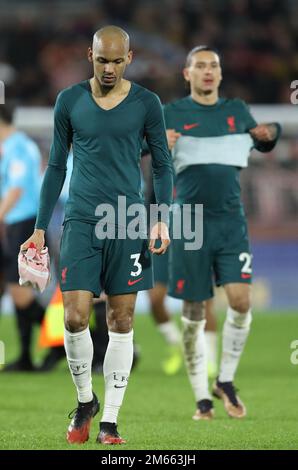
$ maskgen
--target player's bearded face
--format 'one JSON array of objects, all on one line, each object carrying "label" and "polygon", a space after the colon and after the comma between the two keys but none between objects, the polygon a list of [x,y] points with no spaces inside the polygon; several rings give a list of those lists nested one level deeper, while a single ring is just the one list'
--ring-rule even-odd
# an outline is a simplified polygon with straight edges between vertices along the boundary
[{"label": "player's bearded face", "polygon": [[222,78],[221,69],[220,65],[219,58],[216,54],[210,51],[201,51],[193,56],[190,66],[187,68],[186,79],[190,82],[191,88],[195,89],[196,92],[200,94],[210,94],[218,89]]},{"label": "player's bearded face", "polygon": [[116,84],[122,77],[124,73],[126,65],[124,58],[119,58],[115,61],[109,60],[109,62],[100,62],[100,61],[96,64],[94,72],[100,83],[103,87],[113,88]]},{"label": "player's bearded face", "polygon": [[108,88],[112,88],[122,79],[126,66],[130,63],[131,59],[131,51],[128,52],[122,48],[105,51],[107,50],[101,50],[99,49],[93,52],[93,58],[94,74],[98,80],[101,86]]}]

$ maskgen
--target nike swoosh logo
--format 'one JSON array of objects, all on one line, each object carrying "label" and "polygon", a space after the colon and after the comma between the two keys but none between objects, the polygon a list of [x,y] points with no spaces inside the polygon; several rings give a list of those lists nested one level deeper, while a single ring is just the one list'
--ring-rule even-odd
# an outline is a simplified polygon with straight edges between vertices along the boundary
[{"label": "nike swoosh logo", "polygon": [[86,372],[88,372],[86,371],[88,370],[84,371],[81,373],[73,373],[74,376],[79,376],[85,373]]},{"label": "nike swoosh logo", "polygon": [[251,278],[251,274],[246,274],[242,273],[241,276],[242,279],[246,279]]},{"label": "nike swoosh logo", "polygon": [[128,282],[128,285],[131,286],[132,286],[143,279],[143,277],[140,278],[135,280],[131,280],[131,278]]},{"label": "nike swoosh logo", "polygon": [[195,123],[191,124],[185,124],[183,127],[184,130],[189,130],[191,129],[199,126],[199,123]]},{"label": "nike swoosh logo", "polygon": [[126,387],[126,385],[122,386],[120,386],[114,385],[114,388],[122,388]]}]

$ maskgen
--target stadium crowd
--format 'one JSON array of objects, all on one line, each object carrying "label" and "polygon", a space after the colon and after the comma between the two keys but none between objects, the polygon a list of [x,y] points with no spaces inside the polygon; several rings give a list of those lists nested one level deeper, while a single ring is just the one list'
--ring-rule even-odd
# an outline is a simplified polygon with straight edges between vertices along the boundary
[{"label": "stadium crowd", "polygon": [[2,1],[0,24],[0,80],[5,81],[7,94],[24,105],[52,105],[59,90],[88,76],[90,72],[88,61],[83,60],[93,31],[104,24],[116,24],[128,30],[131,36],[135,57],[126,77],[132,79],[158,93],[165,102],[184,94],[184,84],[180,73],[185,57],[185,52],[197,44],[206,44],[218,48],[224,59],[225,77],[221,92],[227,96],[239,96],[251,103],[289,103],[289,84],[298,71],[297,38],[298,24],[297,3],[293,0],[152,0],[109,0],[85,1],[83,15],[81,2],[77,0],[61,1],[24,2],[13,0],[7,9]]}]

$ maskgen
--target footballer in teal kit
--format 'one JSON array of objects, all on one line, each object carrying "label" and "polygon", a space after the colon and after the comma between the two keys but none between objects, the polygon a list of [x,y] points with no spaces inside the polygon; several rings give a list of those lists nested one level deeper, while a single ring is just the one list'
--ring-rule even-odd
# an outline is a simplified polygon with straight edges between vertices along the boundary
[{"label": "footballer in teal kit", "polygon": [[167,105],[164,110],[167,130],[168,143],[171,150],[176,177],[176,204],[181,207],[185,204],[191,204],[191,218],[195,218],[195,204],[203,204],[203,243],[201,248],[196,250],[185,250],[186,239],[173,239],[170,252],[169,295],[183,299],[183,338],[186,366],[197,404],[194,420],[211,419],[214,413],[212,400],[208,388],[206,352],[204,336],[205,318],[203,302],[213,297],[213,282],[224,287],[229,305],[223,332],[223,349],[219,375],[213,387],[213,395],[222,399],[228,415],[235,418],[243,418],[246,414],[245,406],[237,395],[233,382],[235,373],[250,329],[251,317],[250,287],[252,271],[246,220],[240,196],[240,185],[239,178],[241,169],[246,167],[250,151],[254,147],[263,152],[272,150],[280,134],[280,126],[275,123],[257,125],[246,104],[241,99],[227,99],[219,97],[218,91],[222,78],[220,59],[217,52],[205,46],[198,46],[188,53],[183,77],[190,85],[190,95]]},{"label": "footballer in teal kit", "polygon": [[[169,241],[167,221],[161,220],[156,223],[149,244],[146,237],[129,237],[128,221],[118,214],[119,197],[124,198],[128,209],[134,204],[144,204],[141,192],[140,163],[142,141],[145,137],[152,156],[152,165],[155,191],[157,203],[170,205],[172,196],[172,163],[168,149],[163,114],[159,98],[152,92],[123,78],[125,69],[132,59],[128,34],[119,27],[106,26],[95,33],[92,46],[88,51],[88,59],[93,65],[94,77],[63,90],[58,96],[55,108],[54,138],[50,153],[49,163],[43,183],[35,233],[22,245],[23,250],[33,241],[40,249],[44,242],[44,234],[65,179],[67,157],[71,145],[73,153],[73,169],[70,182],[69,197],[66,207],[60,258],[60,285],[62,290],[65,313],[65,348],[69,366],[78,396],[78,404],[67,431],[67,442],[72,443],[82,443],[88,440],[91,421],[99,410],[98,400],[92,389],[91,367],[93,350],[89,329],[89,314],[93,296],[98,296],[103,289],[107,295],[107,320],[109,331],[109,341],[103,367],[105,382],[105,402],[97,441],[102,444],[121,444],[125,442],[119,435],[117,429],[117,419],[128,381],[133,357],[133,317],[137,291],[152,288],[152,270],[151,253],[165,254]],[[99,235],[99,215],[103,206],[115,209],[116,219],[107,221],[115,235],[108,238]],[[161,247],[155,248],[156,238],[161,238]]]},{"label": "footballer in teal kit", "polygon": [[[241,192],[239,178],[241,168],[247,166],[247,159],[254,142],[248,131],[257,125],[244,102],[238,99],[229,100],[221,98],[213,105],[204,105],[197,102],[189,96],[165,107],[166,126],[182,134],[172,151],[175,170],[177,175],[176,186],[176,203],[180,205],[187,204],[203,204],[204,226],[204,243],[201,250],[193,251],[183,251],[184,240],[180,239],[181,251],[180,258],[173,256],[172,264],[170,294],[176,297],[196,301],[205,300],[213,296],[213,284],[212,271],[207,268],[213,266],[213,257],[216,252],[216,263],[214,270],[217,285],[222,285],[232,282],[251,282],[250,253],[244,212],[240,197]],[[180,279],[184,279],[183,290],[179,283]],[[241,253],[246,253],[242,260]]]},{"label": "footballer in teal kit", "polygon": [[[100,220],[95,211],[100,203],[109,204],[114,208],[117,217],[118,196],[126,196],[126,206],[137,203],[142,204],[143,200],[140,191],[140,150],[144,134],[152,145],[155,156],[153,162],[156,177],[155,188],[159,202],[168,204],[172,201],[168,196],[170,181],[165,172],[165,184],[162,183],[163,165],[169,165],[168,153],[163,133],[162,113],[159,100],[155,94],[132,82],[126,98],[111,110],[105,110],[94,101],[89,80],[66,89],[59,95],[56,106],[56,137],[50,156],[49,167],[57,176],[45,189],[49,196],[42,201],[36,228],[46,228],[48,221],[50,195],[53,194],[53,184],[60,187],[60,180],[63,176],[67,155],[67,144],[68,132],[73,132],[72,144],[74,156],[73,170],[70,183],[69,198],[66,205],[64,227],[60,253],[61,291],[68,291],[81,289],[90,290],[98,297],[102,287],[108,295],[121,294],[152,288],[152,265],[147,240],[137,239],[98,239],[94,227]],[[116,220],[116,234],[124,227]],[[88,120],[84,119],[88,114]]]}]

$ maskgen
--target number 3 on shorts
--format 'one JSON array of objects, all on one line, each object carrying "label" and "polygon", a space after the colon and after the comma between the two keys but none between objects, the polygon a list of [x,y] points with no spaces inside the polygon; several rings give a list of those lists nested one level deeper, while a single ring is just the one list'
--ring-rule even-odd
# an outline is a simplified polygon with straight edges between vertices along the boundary
[{"label": "number 3 on shorts", "polygon": [[244,262],[241,272],[247,274],[251,274],[252,272],[251,263],[252,259],[252,255],[246,252],[242,252],[239,256],[239,258],[240,262]]},{"label": "number 3 on shorts", "polygon": [[131,254],[130,258],[134,260],[133,266],[136,268],[136,271],[131,271],[130,275],[134,277],[136,277],[140,275],[142,271],[142,266],[139,260],[141,253]]}]

